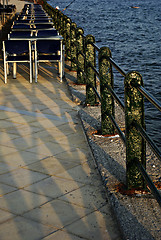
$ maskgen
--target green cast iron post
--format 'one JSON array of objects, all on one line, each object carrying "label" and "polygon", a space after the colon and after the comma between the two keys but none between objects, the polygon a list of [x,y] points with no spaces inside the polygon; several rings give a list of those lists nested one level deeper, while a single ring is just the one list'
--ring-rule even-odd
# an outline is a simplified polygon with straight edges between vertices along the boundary
[{"label": "green cast iron post", "polygon": [[77,46],[77,64],[78,62],[77,67],[77,83],[79,84],[83,84],[85,83],[85,79],[83,73],[84,71],[85,73],[84,64],[84,59],[85,61],[83,54],[84,56],[84,38],[83,33],[84,35],[84,30],[81,28],[77,28],[76,34]]},{"label": "green cast iron post", "polygon": [[96,75],[92,68],[91,67],[91,63],[95,68],[96,66],[96,55],[94,46],[91,44],[95,43],[95,39],[93,35],[87,35],[85,39],[85,64],[86,82],[86,104],[93,106],[96,104],[96,96],[94,91],[93,88],[94,86],[96,89]]},{"label": "green cast iron post", "polygon": [[76,23],[72,22],[71,25],[70,34],[71,44],[70,48],[71,54],[71,70],[75,71],[77,70],[76,57],[76,30],[77,26]]},{"label": "green cast iron post", "polygon": [[47,4],[45,5],[45,9],[50,16],[51,16],[51,11],[52,13],[51,6]]},{"label": "green cast iron post", "polygon": [[61,29],[62,31],[62,14],[63,13],[59,12],[59,34],[61,35],[62,34]]},{"label": "green cast iron post", "polygon": [[145,189],[145,182],[140,172],[135,163],[135,159],[139,160],[146,169],[146,147],[145,142],[136,129],[133,123],[134,121],[145,129],[144,103],[144,98],[140,92],[136,89],[136,86],[143,86],[143,82],[142,77],[138,72],[132,71],[134,72],[131,72],[126,75],[124,84],[125,90],[125,115],[126,137],[126,171],[127,185],[128,189],[134,189],[132,188],[140,189],[138,188]]},{"label": "green cast iron post", "polygon": [[63,37],[63,45],[65,45],[66,41],[66,29],[65,24],[66,26],[66,19],[65,21],[66,17],[62,12],[61,14],[61,32],[60,33]]},{"label": "green cast iron post", "polygon": [[55,14],[55,26],[56,30],[58,30],[59,16],[59,11],[60,10],[56,9]]},{"label": "green cast iron post", "polygon": [[60,34],[61,26],[61,13],[58,9],[58,13],[57,17],[58,15],[57,20],[57,29],[59,32]]},{"label": "green cast iron post", "polygon": [[51,14],[54,25],[55,27],[56,23],[56,9],[52,8],[52,14]]},{"label": "green cast iron post", "polygon": [[61,34],[61,30],[62,18],[62,14],[59,10],[59,27],[58,25],[59,30],[59,34]]},{"label": "green cast iron post", "polygon": [[66,15],[63,15],[63,34],[64,44],[65,46],[66,40]]},{"label": "green cast iron post", "polygon": [[68,17],[66,17],[66,22],[65,26],[66,38],[65,42],[66,46],[65,45],[66,60],[71,60],[71,54],[70,47],[71,43],[70,36],[71,23],[71,19]]},{"label": "green cast iron post", "polygon": [[61,23],[61,30],[62,28],[61,33],[62,37],[63,36],[65,42],[65,35],[64,37],[65,31],[65,16],[62,12]]},{"label": "green cast iron post", "polygon": [[60,12],[57,8],[56,12],[57,11],[56,15],[57,15],[56,28],[58,31],[59,29],[59,14]]},{"label": "green cast iron post", "polygon": [[62,35],[62,13],[61,12],[59,13],[60,17],[59,20],[60,18],[59,27],[59,34]]},{"label": "green cast iron post", "polygon": [[114,87],[113,74],[112,70],[112,66],[108,59],[108,57],[112,57],[110,49],[107,47],[101,47],[99,51],[99,57],[98,55],[99,63],[100,86],[101,102],[101,125],[102,133],[103,135],[110,134],[114,134],[114,127],[110,120],[109,115],[111,115],[114,117],[115,112],[114,107],[114,100],[107,87],[108,86],[113,89]]}]

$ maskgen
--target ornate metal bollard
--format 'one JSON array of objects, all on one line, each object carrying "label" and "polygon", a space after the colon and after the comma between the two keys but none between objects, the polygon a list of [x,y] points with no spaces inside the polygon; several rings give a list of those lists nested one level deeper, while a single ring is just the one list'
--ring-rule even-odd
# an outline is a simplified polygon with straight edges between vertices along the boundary
[{"label": "ornate metal bollard", "polygon": [[61,28],[61,13],[58,9],[57,14],[57,25],[56,23],[57,29],[59,32],[60,34]]},{"label": "ornate metal bollard", "polygon": [[84,78],[83,72],[85,72],[84,66],[85,68],[84,61],[85,63],[84,59],[85,61],[83,54],[84,56],[84,38],[83,33],[84,35],[84,30],[81,28],[77,28],[76,34],[77,46],[77,83],[80,84],[84,84],[85,82],[85,76]]},{"label": "ornate metal bollard", "polygon": [[113,118],[115,113],[114,108],[114,100],[109,91],[107,87],[108,86],[113,89],[114,87],[113,74],[112,70],[112,66],[108,59],[108,57],[112,57],[110,49],[106,47],[102,47],[99,51],[99,66],[100,84],[101,104],[101,123],[102,133],[103,135],[108,134],[114,134],[114,127],[110,120],[109,115],[109,114],[113,116]]},{"label": "ornate metal bollard", "polygon": [[95,68],[96,64],[96,55],[94,46],[91,44],[96,42],[94,36],[90,35],[87,35],[85,39],[85,63],[86,81],[86,104],[91,104],[89,105],[94,106],[96,103],[96,96],[94,91],[93,88],[94,86],[96,89],[96,75],[92,68],[91,67],[91,63]]},{"label": "ornate metal bollard", "polygon": [[71,19],[68,17],[66,17],[65,21],[66,19],[65,30],[65,37],[66,35],[65,39],[65,43],[66,45],[65,50],[66,56],[66,60],[71,60],[71,52],[70,48],[71,42],[70,35],[71,23]]},{"label": "ornate metal bollard", "polygon": [[60,10],[56,9],[55,14],[55,27],[58,31],[58,27],[59,17],[59,11]]},{"label": "ornate metal bollard", "polygon": [[65,46],[65,16],[62,12],[61,14],[61,16],[60,21],[61,19],[60,24],[60,33],[59,31],[60,35],[64,36],[63,37],[63,43]]},{"label": "ornate metal bollard", "polygon": [[61,34],[63,37],[64,39],[64,20],[65,16],[62,12],[61,15]]},{"label": "ornate metal bollard", "polygon": [[61,11],[59,14],[59,27],[58,25],[59,30],[58,30],[61,36],[62,35],[63,37],[63,14]]},{"label": "ornate metal bollard", "polygon": [[62,35],[62,14],[63,13],[59,12],[59,21],[58,30],[60,35]]},{"label": "ornate metal bollard", "polygon": [[71,70],[75,71],[77,70],[76,57],[76,30],[77,26],[76,23],[72,22],[71,24],[70,35],[71,42],[70,46],[71,56]]},{"label": "ornate metal bollard", "polygon": [[139,160],[145,168],[146,166],[146,147],[145,142],[142,138],[139,133],[134,126],[134,122],[135,122],[145,128],[144,105],[144,99],[140,92],[136,89],[136,86],[143,85],[143,82],[142,77],[138,72],[132,71],[134,72],[131,72],[126,75],[124,84],[125,88],[125,114],[126,136],[126,157],[127,185],[128,189],[136,188],[138,189],[139,188],[144,189],[145,187],[145,182],[135,162],[135,159]]},{"label": "ornate metal bollard", "polygon": [[52,14],[51,14],[54,25],[55,27],[56,23],[56,9],[52,8]]},{"label": "ornate metal bollard", "polygon": [[63,33],[64,45],[66,42],[66,15],[63,14],[63,24],[62,25],[63,29]]}]

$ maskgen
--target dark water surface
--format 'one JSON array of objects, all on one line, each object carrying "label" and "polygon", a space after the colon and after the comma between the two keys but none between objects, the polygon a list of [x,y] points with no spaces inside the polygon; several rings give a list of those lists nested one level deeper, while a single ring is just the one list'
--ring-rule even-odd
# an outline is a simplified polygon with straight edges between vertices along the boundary
[{"label": "dark water surface", "polygon": [[[161,102],[161,2],[157,0],[150,1],[150,0],[105,0],[77,0],[72,4],[63,12],[68,16],[76,23],[78,27],[82,27],[84,29],[85,35],[90,34],[95,35],[96,43],[99,47],[106,46],[111,49],[113,58],[125,72],[133,70],[139,71],[142,74],[145,88]],[[148,133],[160,148],[161,150],[161,113],[157,110],[149,103],[146,100],[145,109],[147,128]],[[114,74],[114,83],[116,92],[122,97],[121,95],[123,91],[123,77],[118,74]],[[68,0],[52,0],[47,2],[54,7],[59,6],[60,10],[62,10],[72,1]],[[137,6],[140,8],[131,8],[131,6]]]}]

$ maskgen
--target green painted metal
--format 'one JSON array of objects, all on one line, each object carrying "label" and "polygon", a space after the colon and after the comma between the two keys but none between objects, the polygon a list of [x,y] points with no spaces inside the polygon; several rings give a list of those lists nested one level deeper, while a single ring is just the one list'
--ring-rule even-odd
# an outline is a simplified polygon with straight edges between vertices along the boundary
[{"label": "green painted metal", "polygon": [[94,45],[93,47],[92,43],[95,43],[95,39],[93,35],[87,35],[85,39],[85,64],[86,82],[86,104],[93,106],[96,104],[96,96],[94,91],[93,88],[94,86],[96,89],[96,75],[94,71],[93,70],[90,65],[92,64],[95,68],[96,66],[96,55]]},{"label": "green painted metal", "polygon": [[67,16],[63,14],[63,32],[64,44],[66,43],[66,20]]},{"label": "green painted metal", "polygon": [[62,33],[62,14],[59,10],[58,21],[58,29],[60,36]]},{"label": "green painted metal", "polygon": [[71,22],[72,22],[70,18],[68,17],[66,17],[65,22],[65,34],[66,38],[65,39],[65,48],[66,60],[70,60],[71,58],[71,52],[70,48],[71,42],[70,36]]},{"label": "green painted metal", "polygon": [[61,23],[61,12],[60,11],[56,9],[56,22],[55,26],[56,30],[58,30],[60,33]]},{"label": "green painted metal", "polygon": [[56,15],[56,12],[54,8],[52,8],[51,15],[55,26]]},{"label": "green painted metal", "polygon": [[144,98],[141,93],[137,90],[135,86],[143,86],[143,82],[141,74],[137,72],[133,71],[133,72],[128,73],[125,78],[124,84],[125,90],[125,114],[126,136],[126,171],[127,185],[128,189],[139,188],[144,189],[145,187],[145,182],[139,170],[135,161],[135,159],[139,159],[137,160],[142,164],[145,169],[146,167],[146,146],[145,142],[139,133],[138,130],[134,127],[133,122],[135,121],[145,129],[144,103]]},{"label": "green painted metal", "polygon": [[60,11],[59,16],[59,34],[62,35],[62,13]]},{"label": "green painted metal", "polygon": [[54,24],[55,27],[56,15],[54,10],[50,12],[52,13],[51,14],[52,20]]},{"label": "green painted metal", "polygon": [[55,27],[58,31],[58,24],[59,14],[59,10],[56,9],[55,14]]},{"label": "green painted metal", "polygon": [[64,39],[64,15],[65,14],[61,13],[61,24],[60,33],[63,37]]},{"label": "green painted metal", "polygon": [[71,56],[71,70],[75,71],[77,70],[76,57],[76,30],[77,26],[76,23],[72,22],[71,24],[70,33],[70,38],[71,42],[70,46]]},{"label": "green painted metal", "polygon": [[85,78],[83,72],[85,72],[85,60],[81,53],[85,54],[84,53],[84,30],[81,28],[77,28],[76,34],[77,46],[77,83],[80,84],[84,84],[85,82]]},{"label": "green painted metal", "polygon": [[103,135],[110,134],[108,135],[114,134],[114,127],[111,121],[110,120],[109,115],[112,115],[114,119],[115,113],[114,104],[114,100],[107,87],[107,85],[111,88],[113,89],[114,87],[114,82],[113,77],[112,66],[108,59],[108,57],[112,57],[110,49],[107,47],[101,47],[99,51],[99,57],[98,55],[99,61],[99,73],[100,85],[101,105],[101,127],[102,133]]},{"label": "green painted metal", "polygon": [[61,14],[61,28],[60,35],[64,36],[63,37],[63,45],[65,45],[66,41],[66,30],[65,32],[66,28],[65,29],[66,21],[65,19],[67,17],[62,13]]}]

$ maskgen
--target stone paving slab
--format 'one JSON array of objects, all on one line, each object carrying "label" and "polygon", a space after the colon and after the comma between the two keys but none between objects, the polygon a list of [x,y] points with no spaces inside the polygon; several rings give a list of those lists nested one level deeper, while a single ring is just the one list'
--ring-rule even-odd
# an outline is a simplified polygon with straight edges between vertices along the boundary
[{"label": "stone paving slab", "polygon": [[49,234],[50,234],[56,230],[52,227],[46,226],[37,222],[18,216],[7,221],[0,225],[0,229],[1,237],[2,240],[14,240],[12,239],[21,240],[26,240],[31,239],[29,240],[41,239]]},{"label": "stone paving slab", "polygon": [[[26,168],[35,172],[39,172],[40,173],[50,175],[58,175],[56,174],[65,173],[63,172],[73,168],[79,164],[78,162],[70,161],[70,157],[68,161],[66,160],[68,159],[60,160],[62,159],[57,159],[57,157],[52,156],[44,159],[35,163],[28,165]],[[65,151],[66,156],[68,157],[67,153]],[[71,180],[73,180],[72,178]]]},{"label": "stone paving slab", "polygon": [[34,184],[34,183],[43,180],[41,179],[46,179],[48,176],[45,174],[40,173],[32,171],[30,171],[26,169],[22,168],[18,168],[18,169],[12,171],[8,173],[1,175],[0,182],[15,187],[19,188],[23,188],[29,185]]},{"label": "stone paving slab", "polygon": [[26,191],[20,189],[20,190],[15,191],[7,194],[0,198],[0,201],[1,209],[7,211],[16,215],[21,215],[33,209],[34,208],[38,207],[52,199],[50,198],[45,196],[37,195],[37,194]]},{"label": "stone paving slab", "polygon": [[64,201],[61,201],[60,199],[56,199],[54,200],[49,202],[45,204],[38,208],[36,208],[29,212],[24,214],[24,217],[26,217],[33,220],[41,223],[42,224],[54,227],[60,229],[65,227],[70,224],[72,224],[76,221],[80,219],[85,216],[91,212],[91,210],[87,208],[81,207],[78,206]]},{"label": "stone paving slab", "polygon": [[[112,214],[106,197],[106,193],[101,181],[100,175],[97,171],[93,158],[86,140],[78,114],[79,107],[72,100],[65,83],[60,83],[56,66],[47,64],[41,67],[38,78],[38,83],[29,84],[28,66],[20,66],[18,69],[17,78],[13,80],[11,74],[8,78],[8,83],[4,84],[2,77],[0,88],[0,163],[0,213],[2,216],[0,222],[0,239],[4,240],[17,239],[15,240],[63,239],[67,240],[69,239],[76,240],[83,239],[90,240],[94,239],[117,240],[122,239],[116,222]],[[3,77],[2,66],[0,72]],[[28,71],[23,75],[23,70]]]},{"label": "stone paving slab", "polygon": [[[85,238],[90,239],[96,240],[101,239],[111,239],[111,237],[116,240],[118,239],[118,235],[113,233],[115,233],[115,226],[113,229],[111,228],[112,232],[105,230],[107,228],[107,224],[108,224],[106,221],[107,215],[98,211],[96,211],[84,217],[80,220],[77,221],[71,225],[65,228],[73,234],[80,235]],[[111,227],[113,227],[112,225]]]},{"label": "stone paving slab", "polygon": [[99,185],[101,184],[100,177],[99,173],[98,173],[93,165],[92,169],[89,165],[89,162],[85,162],[80,165],[75,167],[75,168],[70,169],[61,173],[57,173],[56,176],[61,177],[72,180],[73,178],[76,181],[86,184],[92,184]]},{"label": "stone paving slab", "polygon": [[17,190],[17,188],[11,186],[1,183],[0,184],[0,196],[2,196],[11,192],[13,192]]},{"label": "stone paving slab", "polygon": [[53,198],[57,198],[65,195],[74,191],[75,190],[80,188],[84,184],[71,180],[67,180],[62,178],[54,177],[56,176],[52,176],[48,178],[47,178],[44,180],[40,181],[25,188],[24,189],[28,191],[36,193],[41,195],[46,196]]},{"label": "stone paving slab", "polygon": [[70,239],[75,240],[85,240],[85,239],[81,237],[81,238],[66,231],[58,230],[60,231],[56,231],[52,234],[42,239],[47,240],[54,240],[52,239],[57,240],[63,239],[68,240],[72,240]]},{"label": "stone paving slab", "polygon": [[59,198],[64,201],[72,203],[79,206],[83,207],[85,206],[90,209],[97,210],[101,208],[102,206],[106,205],[107,200],[100,187],[100,185],[98,186],[89,185],[91,186],[87,185],[85,186],[83,186],[75,190],[71,193],[67,193],[67,194]]},{"label": "stone paving slab", "polygon": [[6,154],[2,156],[0,161],[3,163],[7,164],[8,166],[9,171],[10,169],[11,168],[17,168],[29,165],[30,164],[38,161],[43,159],[44,157],[44,156],[38,153],[33,153],[25,151],[17,151],[16,153],[8,154]]}]

